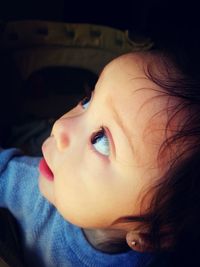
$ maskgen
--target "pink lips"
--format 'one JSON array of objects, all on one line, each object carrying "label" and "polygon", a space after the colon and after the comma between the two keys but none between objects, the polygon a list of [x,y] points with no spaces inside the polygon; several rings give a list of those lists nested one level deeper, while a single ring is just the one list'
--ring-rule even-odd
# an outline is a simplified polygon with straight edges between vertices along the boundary
[{"label": "pink lips", "polygon": [[44,158],[42,158],[39,164],[39,169],[42,175],[48,179],[49,181],[53,181],[54,179],[54,175],[52,171],[51,171]]}]

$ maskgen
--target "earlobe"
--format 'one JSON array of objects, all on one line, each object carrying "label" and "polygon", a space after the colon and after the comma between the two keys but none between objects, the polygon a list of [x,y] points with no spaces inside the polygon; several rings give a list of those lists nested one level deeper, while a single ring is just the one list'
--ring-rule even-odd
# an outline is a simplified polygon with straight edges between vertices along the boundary
[{"label": "earlobe", "polygon": [[126,237],[126,241],[128,245],[131,249],[139,252],[143,252],[152,251],[152,250],[147,244],[146,245],[144,241],[140,236],[139,232],[135,231],[129,231],[128,233],[127,231]]},{"label": "earlobe", "polygon": [[126,241],[129,247],[133,250],[141,252],[141,241],[139,235],[139,234],[134,231],[129,231],[126,235]]}]

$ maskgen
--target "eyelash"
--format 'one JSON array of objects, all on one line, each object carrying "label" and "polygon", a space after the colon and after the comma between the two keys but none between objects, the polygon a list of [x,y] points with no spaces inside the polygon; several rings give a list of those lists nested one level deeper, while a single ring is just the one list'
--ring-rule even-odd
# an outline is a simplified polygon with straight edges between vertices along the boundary
[{"label": "eyelash", "polygon": [[96,143],[94,142],[97,141],[98,138],[102,137],[102,136],[104,133],[107,137],[106,132],[104,126],[101,126],[98,131],[93,133],[90,140],[91,140],[91,144],[92,144]]},{"label": "eyelash", "polygon": [[[98,131],[97,131],[93,133],[92,134],[90,138],[90,146],[92,150],[92,151],[105,158],[110,156],[110,146],[111,144],[107,128],[103,126],[100,126]],[[92,96],[92,90],[87,96],[82,99],[79,103],[80,104],[82,109],[87,109],[90,103]],[[103,140],[104,148],[107,147],[109,148],[107,149],[103,149],[99,147],[99,143],[102,142]],[[84,106],[85,104],[86,106],[86,107]]]},{"label": "eyelash", "polygon": [[92,97],[93,92],[90,88],[90,90],[88,89],[86,90],[85,91],[85,96],[79,103],[84,110],[83,106],[85,103],[90,102],[90,101]]},{"label": "eyelash", "polygon": [[94,132],[91,137],[90,140],[90,146],[92,150],[100,156],[104,158],[106,158],[110,157],[111,153],[111,143],[110,134],[107,132],[110,131],[106,128],[107,127],[101,126],[98,131]]},{"label": "eyelash", "polygon": [[86,108],[82,107],[88,102],[90,101],[91,97],[86,96],[86,97],[83,98],[79,103],[84,110]]}]

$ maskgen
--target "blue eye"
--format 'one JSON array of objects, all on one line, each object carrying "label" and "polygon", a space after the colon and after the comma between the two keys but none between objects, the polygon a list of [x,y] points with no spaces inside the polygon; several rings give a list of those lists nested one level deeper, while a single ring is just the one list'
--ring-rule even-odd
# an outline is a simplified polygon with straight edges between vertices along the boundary
[{"label": "blue eye", "polygon": [[91,139],[91,143],[94,147],[96,151],[97,151],[101,154],[105,156],[109,156],[110,152],[109,140],[107,136],[106,135],[104,128],[102,127],[97,133],[93,134],[92,138]]},{"label": "blue eye", "polygon": [[87,109],[90,103],[91,97],[92,96],[86,96],[85,98],[81,100],[80,105],[81,105],[83,109]]}]

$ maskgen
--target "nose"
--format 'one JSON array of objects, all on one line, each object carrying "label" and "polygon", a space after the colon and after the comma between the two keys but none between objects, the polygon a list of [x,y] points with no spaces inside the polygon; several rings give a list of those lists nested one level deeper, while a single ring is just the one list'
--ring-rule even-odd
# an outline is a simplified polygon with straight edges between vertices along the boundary
[{"label": "nose", "polygon": [[63,151],[64,150],[69,146],[70,142],[69,130],[70,124],[70,119],[68,118],[59,118],[54,124],[52,130],[52,134],[54,137],[55,138],[57,147],[59,151]]}]

